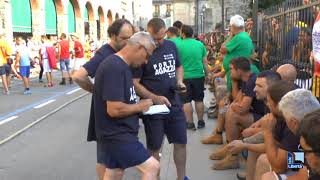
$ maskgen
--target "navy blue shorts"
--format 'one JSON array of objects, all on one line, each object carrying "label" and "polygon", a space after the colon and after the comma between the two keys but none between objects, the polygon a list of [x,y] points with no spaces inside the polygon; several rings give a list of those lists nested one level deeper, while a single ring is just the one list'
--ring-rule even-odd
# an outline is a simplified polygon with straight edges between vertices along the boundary
[{"label": "navy blue shorts", "polygon": [[143,163],[151,157],[150,155],[144,146],[138,141],[136,142],[97,142],[97,161],[99,164],[103,164],[106,168],[113,169],[127,169],[127,168],[139,165]]},{"label": "navy blue shorts", "polygon": [[147,145],[148,149],[155,151],[160,149],[163,141],[164,135],[166,135],[169,142],[169,143],[180,144],[187,144],[186,121],[185,115],[182,109],[182,107],[171,107],[170,109],[170,113],[165,115],[153,115],[143,116],[142,118],[144,125],[146,136]]},{"label": "navy blue shorts", "polygon": [[186,79],[183,81],[186,86],[187,90],[187,92],[180,95],[181,96],[181,100],[184,104],[189,103],[192,101],[199,102],[203,102],[204,96],[204,90],[205,90],[204,86],[205,78],[203,77],[201,78]]},{"label": "navy blue shorts", "polygon": [[30,66],[20,66],[20,74],[22,77],[26,77],[29,78],[30,74]]}]

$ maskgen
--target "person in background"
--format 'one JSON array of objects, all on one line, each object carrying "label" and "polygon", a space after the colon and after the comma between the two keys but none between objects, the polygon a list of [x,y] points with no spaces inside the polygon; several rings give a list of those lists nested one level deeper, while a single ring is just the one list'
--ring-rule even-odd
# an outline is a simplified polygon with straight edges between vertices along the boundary
[{"label": "person in background", "polygon": [[2,82],[4,89],[4,94],[8,95],[10,94],[9,89],[7,82],[5,68],[6,63],[7,65],[7,60],[11,54],[11,49],[9,45],[6,40],[5,35],[5,34],[0,28],[0,77],[1,75]]},{"label": "person in background", "polygon": [[25,87],[23,94],[28,95],[26,94],[31,94],[30,85],[29,85],[30,67],[30,56],[28,47],[23,43],[23,40],[21,36],[17,36],[19,37],[16,37],[16,42],[17,46],[16,53],[15,66],[14,64],[15,72],[18,67],[19,67],[20,77],[21,75],[24,85],[24,89]]},{"label": "person in background", "polygon": [[183,23],[181,21],[178,20],[173,23],[173,27],[175,27],[179,30],[178,32],[178,36],[179,38],[181,34],[181,30]]},{"label": "person in background", "polygon": [[[126,44],[128,40],[133,34],[133,28],[131,24],[128,20],[124,19],[114,21],[108,29],[108,35],[110,39],[110,42],[103,45],[96,53],[93,58],[82,67],[81,66],[80,70],[73,74],[72,78],[81,88],[93,94],[93,84],[89,78],[89,77],[94,78],[97,70],[100,64],[109,56],[117,52],[123,48]],[[95,141],[97,140],[95,124],[94,105],[94,98],[92,98],[91,105],[89,121],[88,130],[87,141]],[[99,180],[103,180],[104,175],[106,167],[98,160],[96,165],[96,169]],[[99,158],[101,154],[98,150],[97,153],[97,158]]]},{"label": "person in background", "polygon": [[72,74],[73,73],[74,73],[80,69],[86,62],[84,56],[84,49],[82,44],[79,40],[79,35],[75,33],[73,33],[72,35],[71,33],[71,38],[74,43],[74,52],[75,58],[73,70]]},{"label": "person in background", "polygon": [[208,75],[207,52],[205,46],[199,41],[193,39],[193,30],[191,26],[183,25],[181,30],[181,34],[182,38],[178,47],[179,57],[184,70],[184,84],[186,85],[187,91],[186,93],[181,95],[185,115],[187,119],[187,128],[193,130],[197,130],[193,121],[193,108],[191,102],[194,101],[195,103],[195,108],[197,115],[198,120],[197,124],[197,128],[200,129],[205,127],[204,114],[204,85]]},{"label": "person in background", "polygon": [[58,84],[62,85],[66,85],[66,79],[68,79],[70,84],[73,84],[72,77],[71,79],[70,66],[70,53],[69,48],[70,48],[69,44],[70,44],[69,40],[67,40],[67,37],[65,33],[62,33],[60,37],[61,41],[58,44],[58,50],[60,62],[60,70],[62,74],[62,81]]},{"label": "person in background", "polygon": [[41,63],[43,67],[43,71],[46,75],[47,81],[47,85],[44,86],[46,87],[53,87],[53,83],[52,68],[50,66],[48,57],[47,48],[53,46],[51,42],[49,41],[48,40],[46,35],[42,35],[41,38],[42,45],[40,51],[40,53]]}]

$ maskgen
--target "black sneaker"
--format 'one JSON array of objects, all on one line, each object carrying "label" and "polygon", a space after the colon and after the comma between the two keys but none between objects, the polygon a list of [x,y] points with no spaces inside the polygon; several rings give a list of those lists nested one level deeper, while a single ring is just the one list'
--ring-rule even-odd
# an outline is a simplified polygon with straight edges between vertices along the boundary
[{"label": "black sneaker", "polygon": [[195,132],[196,128],[195,125],[192,121],[191,123],[187,122],[187,129],[192,130],[194,130]]},{"label": "black sneaker", "polygon": [[199,119],[197,128],[200,129],[205,127],[205,121],[204,120],[200,120]]}]

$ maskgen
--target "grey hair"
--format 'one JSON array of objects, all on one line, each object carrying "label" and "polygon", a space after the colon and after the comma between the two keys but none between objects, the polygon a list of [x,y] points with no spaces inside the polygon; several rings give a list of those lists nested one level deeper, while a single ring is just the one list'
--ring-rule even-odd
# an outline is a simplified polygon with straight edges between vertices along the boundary
[{"label": "grey hair", "polygon": [[147,48],[152,46],[155,47],[156,47],[156,44],[154,40],[150,34],[146,32],[138,32],[136,33],[132,36],[131,37],[128,41],[128,44],[137,44],[137,43],[142,45]]},{"label": "grey hair", "polygon": [[286,118],[293,118],[298,121],[301,122],[305,115],[314,111],[320,108],[320,105],[318,101],[312,94],[310,91],[303,89],[297,89],[287,93],[281,100],[279,103],[279,108],[280,110]]}]

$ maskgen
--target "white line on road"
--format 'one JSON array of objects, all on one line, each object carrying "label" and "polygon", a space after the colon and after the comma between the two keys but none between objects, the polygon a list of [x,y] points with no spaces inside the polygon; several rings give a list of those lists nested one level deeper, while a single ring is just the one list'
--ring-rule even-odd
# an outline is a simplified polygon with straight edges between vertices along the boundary
[{"label": "white line on road", "polygon": [[0,146],[9,141],[13,139],[19,135],[26,131],[32,127],[45,119],[50,116],[56,113],[65,107],[72,103],[89,94],[90,93],[85,93],[75,98],[70,101],[67,102],[61,106],[47,114],[36,120],[30,124],[23,128],[6,138],[2,140],[0,140]]},{"label": "white line on road", "polygon": [[82,88],[79,88],[75,89],[71,91],[66,93],[68,95],[70,95],[80,90]]},{"label": "white line on road", "polygon": [[19,117],[17,116],[12,116],[2,121],[0,121],[0,125],[1,125],[15,119]]},{"label": "white line on road", "polygon": [[38,109],[47,105],[55,101],[55,99],[51,99],[53,100],[50,100],[46,102],[41,104],[34,107],[34,109]]}]

